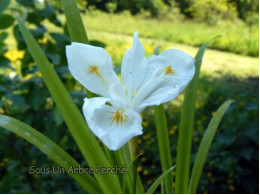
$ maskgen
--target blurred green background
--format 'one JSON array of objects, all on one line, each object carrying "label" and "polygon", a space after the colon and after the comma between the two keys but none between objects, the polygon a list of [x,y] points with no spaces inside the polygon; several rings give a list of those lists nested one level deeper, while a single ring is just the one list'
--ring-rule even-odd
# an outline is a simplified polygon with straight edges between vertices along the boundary
[{"label": "blurred green background", "polygon": [[[83,19],[91,44],[105,48],[112,57],[117,73],[120,69],[120,64],[124,53],[131,45],[132,35],[135,31],[139,31],[141,41],[144,45],[147,56],[152,54],[155,47],[160,46],[162,51],[169,48],[175,48],[180,49],[194,56],[199,46],[216,35],[223,35],[209,45],[211,49],[207,50],[204,58],[199,87],[193,136],[192,155],[192,163],[206,126],[218,107],[224,100],[231,99],[236,101],[227,112],[218,130],[206,162],[198,190],[199,193],[258,193],[259,185],[259,134],[258,130],[259,100],[259,29],[258,22],[259,2],[255,0],[106,0],[90,0],[86,1],[78,0]],[[64,15],[59,0],[0,0],[0,114],[8,115],[23,121],[37,129],[57,143],[84,165],[83,159],[50,95],[32,58],[28,51],[14,18],[15,13],[22,16],[26,19],[27,25],[51,62],[79,108],[81,109],[86,92],[72,77],[68,70],[64,47],[70,43]],[[39,174],[29,175],[28,170],[31,165],[39,167],[50,167],[54,163],[33,146],[22,139],[6,130],[0,129],[0,193],[81,193],[85,192],[67,175],[47,175]],[[155,130],[153,108],[148,108],[143,113],[143,121],[144,133],[140,138],[140,147],[143,152],[138,167],[143,183],[148,187],[161,173],[160,162]],[[178,98],[166,104],[170,141],[174,163],[176,163],[176,149],[181,108],[183,97],[183,92]]]}]

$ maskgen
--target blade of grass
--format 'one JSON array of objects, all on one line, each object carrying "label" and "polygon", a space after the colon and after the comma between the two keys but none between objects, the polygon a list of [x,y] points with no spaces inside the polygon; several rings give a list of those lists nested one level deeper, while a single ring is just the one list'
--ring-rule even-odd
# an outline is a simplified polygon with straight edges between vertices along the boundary
[{"label": "blade of grass", "polygon": [[[59,165],[63,167],[66,171],[67,170],[72,166],[73,167],[78,167],[80,166],[77,161],[61,148],[48,138],[38,131],[34,129],[26,124],[18,120],[4,115],[0,115],[0,127],[6,128],[7,129],[20,136],[35,146],[48,156],[53,160]],[[89,193],[99,193],[103,192],[99,190],[98,185],[96,181],[93,177],[88,174],[71,174],[72,177]]]},{"label": "blade of grass", "polygon": [[[159,148],[160,157],[162,170],[164,172],[170,168],[171,167],[172,167],[171,153],[170,148],[168,131],[167,124],[166,116],[164,108],[164,105],[160,105],[158,106],[154,106],[155,113],[156,127],[157,136]],[[172,187],[173,177],[170,173],[169,175],[165,176],[164,181],[165,188],[165,192],[168,194],[172,194]]]},{"label": "blade of grass", "polygon": [[191,194],[195,194],[199,181],[202,171],[206,158],[207,155],[218,127],[222,119],[224,114],[230,105],[233,101],[231,100],[227,100],[229,101],[224,102],[218,109],[215,115],[211,120],[205,132],[197,153],[196,156],[192,171],[192,174],[189,186],[188,193]]},{"label": "blade of grass", "polygon": [[[34,60],[39,68],[45,82],[64,120],[68,126],[70,131],[80,150],[87,162],[89,166],[94,167],[98,164],[104,167],[109,167],[111,166],[104,152],[98,143],[96,139],[89,129],[82,115],[78,109],[59,78],[54,69],[52,64],[48,60],[44,54],[40,47],[30,32],[25,26],[21,20],[17,17],[18,24],[20,29],[22,33],[28,48]],[[121,193],[120,185],[116,175],[108,174],[94,174],[105,194],[106,193]]]},{"label": "blade of grass", "polygon": [[[181,116],[179,133],[177,150],[176,185],[175,189],[175,193],[178,194],[187,193],[188,187],[189,178],[190,162],[191,145],[192,139],[192,131],[194,119],[195,111],[195,107],[197,88],[199,78],[200,70],[201,65],[204,53],[208,45],[212,41],[210,40],[201,46],[198,51],[195,57],[195,65],[196,71],[193,79],[187,88],[185,93],[184,100],[182,108]],[[216,37],[212,39],[213,41]]]},{"label": "blade of grass", "polygon": [[[132,194],[133,194],[133,164],[134,160],[131,159],[131,156],[127,161],[124,156],[128,154],[128,152],[130,156],[130,151],[126,152],[124,152],[123,148],[117,151],[111,151],[104,146],[106,154],[107,154],[108,158],[112,164],[113,166],[117,166],[121,167],[125,166],[126,168],[126,174],[122,175],[118,175],[120,183],[121,183],[123,193]],[[142,184],[140,181],[139,175],[137,175],[137,193],[144,193]],[[125,148],[129,149],[128,145],[127,143]],[[142,154],[139,154],[135,159],[136,162],[136,159]],[[127,163],[128,161],[129,159],[129,163]]]},{"label": "blade of grass", "polygon": [[[129,177],[130,178],[126,173],[123,177],[123,193],[133,194],[133,186],[134,180],[133,183],[131,179],[128,181]],[[134,165],[137,160],[142,154],[142,153],[138,155],[133,159],[131,161],[128,165],[127,168],[127,173],[131,171],[135,165]]]},{"label": "blade of grass", "polygon": [[[113,151],[109,150],[104,144],[104,149],[108,159],[112,167],[121,167],[123,168],[124,164],[125,166],[123,159],[121,152],[122,152],[121,150]],[[125,175],[121,174],[116,174],[116,176],[117,176],[120,183],[121,184],[123,183],[123,176]],[[122,191],[123,191],[123,187],[122,187]],[[123,186],[122,184],[121,187],[122,186]]]},{"label": "blade of grass", "polygon": [[147,191],[146,193],[149,194],[153,194],[154,192],[161,183],[166,176],[170,174],[175,167],[174,165],[173,167],[172,167],[164,172],[165,173],[161,173],[163,174],[159,176],[153,183]]},{"label": "blade of grass", "polygon": [[[124,162],[127,164],[128,168],[131,164],[132,161],[130,149],[128,144],[126,144],[121,148],[122,151]],[[133,178],[134,177],[133,174],[133,169],[131,169],[131,166],[130,168],[131,170],[127,172],[127,174],[124,181],[129,183],[126,185],[129,187],[128,191],[130,191],[132,190]],[[138,173],[137,174],[137,185],[136,192],[139,194],[144,194],[145,192],[144,193],[144,188],[142,182]]]},{"label": "blade of grass", "polygon": [[79,10],[77,6],[77,1],[75,0],[61,0],[63,10],[65,14],[67,22],[67,26],[69,31],[70,37],[72,42],[78,42],[87,44],[88,43],[88,39],[87,34],[85,30],[84,25],[81,18]]},{"label": "blade of grass", "polygon": [[136,136],[135,138],[134,136],[131,140],[130,139],[128,143],[130,150],[131,155],[133,163],[132,167],[133,173],[133,184],[132,186],[133,190],[133,194],[136,194],[136,190],[137,186],[136,187],[137,181],[137,161],[135,160],[138,155],[139,157],[139,150],[138,141],[138,137]]}]

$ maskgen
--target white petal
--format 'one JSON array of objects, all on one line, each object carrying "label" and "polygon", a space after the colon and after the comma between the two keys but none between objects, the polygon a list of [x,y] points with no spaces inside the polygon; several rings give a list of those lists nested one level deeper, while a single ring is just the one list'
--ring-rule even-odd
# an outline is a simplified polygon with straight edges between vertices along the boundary
[{"label": "white petal", "polygon": [[74,43],[73,41],[72,45],[66,47],[66,53],[68,61],[69,69],[72,75],[85,87],[92,92],[106,97],[109,97],[108,91],[111,84],[115,83],[120,82],[117,76],[112,67],[112,62],[111,58],[107,52],[102,48],[79,43]]},{"label": "white petal", "polygon": [[[105,98],[99,97],[97,98],[93,98],[89,99],[85,98],[85,102],[83,108],[83,112],[88,124],[90,129],[110,150],[116,150],[118,149],[132,138],[135,136],[142,134],[142,125],[141,127],[142,120],[140,114],[131,109],[124,107],[120,107],[116,106],[106,105],[106,102],[111,100]],[[117,112],[120,113],[119,117],[115,117]]]},{"label": "white petal", "polygon": [[180,92],[180,90],[179,88],[169,87],[168,87],[159,88],[159,89],[153,93],[138,106],[138,111],[140,112],[146,107],[154,105],[159,105],[161,104],[169,101],[176,98]]},{"label": "white petal", "polygon": [[175,49],[170,49],[161,53],[159,56],[165,58],[167,62],[164,65],[164,67],[171,65],[172,69],[175,73],[173,75],[169,74],[167,79],[171,80],[172,85],[178,85],[178,87],[182,90],[187,87],[188,84],[192,79],[195,73],[195,60],[185,52]]},{"label": "white petal", "polygon": [[124,89],[121,83],[116,83],[112,85],[111,85],[109,89],[109,94],[112,99],[117,102],[118,102],[123,105],[129,105],[130,101],[129,103],[129,98],[128,98]]},{"label": "white petal", "polygon": [[134,35],[133,44],[131,48],[126,52],[123,58],[121,72],[122,79],[127,91],[129,97],[132,98],[133,93],[137,90],[138,90],[142,83],[145,76],[147,63],[146,61],[145,52],[143,46],[139,40],[138,38],[138,34],[137,31]]},{"label": "white petal", "polygon": [[[155,76],[151,76],[151,78],[142,85],[142,86],[138,91],[134,99],[133,98],[132,106],[134,109],[140,113],[143,110],[141,109],[140,111],[139,105],[153,94],[159,87],[161,82],[162,82],[162,78],[154,75]],[[155,70],[155,73],[160,70],[158,68],[156,72]]]},{"label": "white petal", "polygon": [[181,51],[171,49],[173,50],[167,50],[161,54],[157,56],[153,55],[148,58],[147,73],[145,78],[144,83],[138,92],[133,102],[133,107],[139,112],[143,110],[146,106],[157,105],[164,103],[173,99],[185,88],[194,76],[195,70],[194,59],[187,54]]}]

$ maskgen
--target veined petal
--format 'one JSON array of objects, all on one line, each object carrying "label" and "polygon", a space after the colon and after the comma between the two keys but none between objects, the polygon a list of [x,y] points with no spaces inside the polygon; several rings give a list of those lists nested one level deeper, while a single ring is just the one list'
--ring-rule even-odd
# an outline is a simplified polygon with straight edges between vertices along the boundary
[{"label": "veined petal", "polygon": [[164,73],[166,80],[168,80],[171,85],[176,85],[180,88],[181,92],[184,88],[186,88],[188,84],[192,79],[195,73],[195,60],[191,56],[184,52],[176,49],[170,49],[163,52],[158,56],[163,57],[164,57],[166,61],[163,66],[164,68]]},{"label": "veined petal", "polygon": [[148,98],[158,89],[161,82],[162,82],[162,78],[157,76],[156,77],[156,72],[161,71],[158,69],[156,70],[155,71],[155,75],[151,76],[151,78],[145,82],[142,86],[138,91],[135,97],[132,102],[132,107],[137,111],[140,113],[142,111],[142,107],[141,109],[140,104]]},{"label": "veined petal", "polygon": [[83,108],[83,112],[87,122],[92,132],[111,150],[117,150],[127,142],[133,137],[142,134],[142,125],[141,127],[142,120],[140,114],[129,108],[123,107],[124,106],[107,105],[106,102],[110,102],[110,99],[101,97],[96,97],[98,98],[93,98],[89,99],[85,98],[85,102]]},{"label": "veined petal", "polygon": [[139,36],[137,32],[135,32],[134,35],[133,44],[131,48],[126,52],[123,58],[121,72],[122,79],[127,91],[128,95],[131,99],[135,91],[139,89],[142,83],[145,76],[147,64],[146,60],[145,53],[143,46],[139,40]]},{"label": "veined petal", "polygon": [[102,48],[79,43],[72,42],[72,45],[66,47],[66,53],[68,61],[69,69],[74,78],[79,81],[82,85],[92,92],[101,95],[105,97],[109,97],[108,90],[109,92],[109,86],[115,83],[120,83],[119,79],[113,69],[112,64],[112,60],[108,53]]},{"label": "veined petal", "polygon": [[187,54],[181,51],[172,49],[164,52],[157,56],[153,55],[148,58],[147,67],[147,73],[145,78],[144,83],[136,95],[135,99],[133,101],[133,107],[139,112],[143,110],[146,106],[157,105],[164,103],[173,99],[185,88],[194,76],[195,70],[194,59]]},{"label": "veined petal", "polygon": [[138,109],[140,113],[145,107],[156,105],[159,105],[163,103],[167,102],[174,99],[179,95],[180,91],[180,89],[179,88],[169,87],[163,87],[161,88],[160,88],[153,93],[147,98],[139,105],[138,106],[137,111]]}]

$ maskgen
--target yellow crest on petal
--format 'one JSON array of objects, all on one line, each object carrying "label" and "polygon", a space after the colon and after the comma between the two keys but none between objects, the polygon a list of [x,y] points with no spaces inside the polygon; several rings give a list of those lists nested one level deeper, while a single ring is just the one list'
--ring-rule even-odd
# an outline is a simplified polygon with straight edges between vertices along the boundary
[{"label": "yellow crest on petal", "polygon": [[111,111],[112,115],[109,119],[111,121],[110,125],[112,126],[115,121],[117,126],[118,125],[120,124],[121,125],[127,121],[128,117],[126,114],[123,114],[125,113],[119,110],[114,111],[116,112],[112,112]]},{"label": "yellow crest on petal", "polygon": [[175,72],[173,70],[171,66],[172,65],[170,65],[166,67],[165,70],[165,74],[169,74],[174,75]]},{"label": "yellow crest on petal", "polygon": [[107,85],[108,85],[107,81],[106,81],[102,75],[101,75],[99,71],[99,67],[96,65],[92,65],[88,67],[88,72],[89,74],[93,74],[97,76],[99,78]]}]

